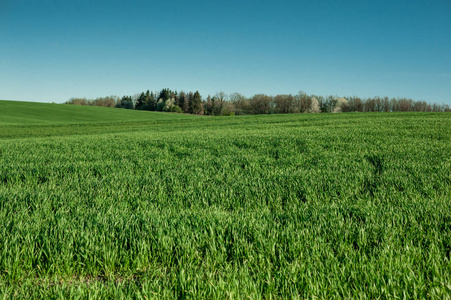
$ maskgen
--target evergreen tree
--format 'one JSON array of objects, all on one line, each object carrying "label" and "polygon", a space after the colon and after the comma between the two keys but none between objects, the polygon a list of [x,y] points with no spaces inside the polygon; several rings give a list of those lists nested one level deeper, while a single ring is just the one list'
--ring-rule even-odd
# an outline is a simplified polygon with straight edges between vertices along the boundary
[{"label": "evergreen tree", "polygon": [[136,110],[141,110],[146,108],[144,108],[146,100],[144,92],[142,92],[137,99],[135,107]]},{"label": "evergreen tree", "polygon": [[185,105],[186,105],[187,113],[192,113],[191,110],[191,103],[193,100],[194,94],[191,92],[189,92],[187,96],[187,101]]},{"label": "evergreen tree", "polygon": [[202,109],[202,100],[201,96],[198,91],[196,91],[191,99],[190,98],[189,109],[190,113],[195,114],[202,114],[203,110]]},{"label": "evergreen tree", "polygon": [[179,102],[178,106],[183,110],[181,111],[185,112],[184,108],[185,106],[185,102],[187,102],[186,100],[186,96],[185,92],[181,91],[178,97],[178,104]]},{"label": "evergreen tree", "polygon": [[150,93],[150,92],[148,89],[145,95],[145,104],[143,109],[153,111],[156,109],[156,104],[157,102],[153,93],[154,92]]},{"label": "evergreen tree", "polygon": [[174,97],[175,95],[176,94],[169,89],[170,88],[166,88],[161,90],[159,95],[158,100],[163,99],[161,100],[165,101],[169,99]]},{"label": "evergreen tree", "polygon": [[133,100],[131,96],[123,96],[121,100],[116,105],[116,107],[120,108],[133,109]]},{"label": "evergreen tree", "polygon": [[191,92],[187,94],[181,91],[179,99],[180,106],[182,109],[184,113],[189,113],[189,106],[190,100],[193,96],[193,93]]},{"label": "evergreen tree", "polygon": [[179,106],[179,96],[177,91],[176,90],[173,94],[174,101],[174,105]]}]

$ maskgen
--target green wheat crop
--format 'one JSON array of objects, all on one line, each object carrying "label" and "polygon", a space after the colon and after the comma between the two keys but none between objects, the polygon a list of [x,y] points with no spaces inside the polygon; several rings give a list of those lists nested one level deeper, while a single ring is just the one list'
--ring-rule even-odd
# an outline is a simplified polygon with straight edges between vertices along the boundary
[{"label": "green wheat crop", "polygon": [[[112,110],[96,109],[99,120],[85,121],[76,116],[66,121],[36,121],[24,125],[19,121],[0,119],[0,296],[5,299],[22,298],[188,298],[192,299],[357,298],[451,298],[451,115],[443,113],[391,113],[244,116],[216,118],[115,110],[126,114],[117,118],[101,115]],[[68,114],[76,107],[64,106]]]}]

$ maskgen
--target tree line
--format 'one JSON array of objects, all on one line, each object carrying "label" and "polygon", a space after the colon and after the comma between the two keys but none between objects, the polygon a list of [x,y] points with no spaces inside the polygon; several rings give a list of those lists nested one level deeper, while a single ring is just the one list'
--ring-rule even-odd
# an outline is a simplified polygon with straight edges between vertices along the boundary
[{"label": "tree line", "polygon": [[223,116],[238,115],[267,114],[309,113],[348,112],[406,112],[410,111],[429,112],[451,112],[451,107],[446,104],[428,103],[424,101],[416,101],[406,98],[372,97],[374,98],[343,97],[308,95],[302,91],[295,95],[287,94],[272,96],[261,94],[257,94],[251,97],[246,97],[238,93],[228,95],[222,92],[203,98],[198,91],[194,92],[178,92],[165,88],[158,92],[147,91],[131,96],[125,96],[121,97],[115,96],[100,97],[95,99],[77,98],[70,98],[65,104],[111,107],[129,109],[207,115]]}]

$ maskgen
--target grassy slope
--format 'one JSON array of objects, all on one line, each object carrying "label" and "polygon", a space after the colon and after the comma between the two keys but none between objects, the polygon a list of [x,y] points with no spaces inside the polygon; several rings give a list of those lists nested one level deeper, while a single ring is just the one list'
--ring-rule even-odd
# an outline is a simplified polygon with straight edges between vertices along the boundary
[{"label": "grassy slope", "polygon": [[[78,297],[121,298],[249,298],[361,298],[446,298],[450,296],[451,194],[451,115],[430,113],[281,115],[208,118],[151,113],[146,121],[127,118],[140,112],[117,110],[119,121],[76,123],[68,126],[58,120],[37,126],[0,126],[0,225],[0,293],[26,298]],[[90,107],[81,107],[79,111],[89,111]]]},{"label": "grassy slope", "polygon": [[170,114],[164,114],[152,112],[137,111],[121,109],[68,105],[13,101],[0,101],[0,125],[58,125],[88,123],[104,123],[138,121],[162,121],[192,118],[193,116]]},{"label": "grassy slope", "polygon": [[156,112],[128,110],[123,109],[55,104],[51,104],[30,102],[8,101],[0,101],[0,139],[59,136],[72,135],[81,135],[102,134],[116,132],[129,132],[147,130],[156,127],[161,127],[161,130],[165,130],[163,126],[174,127],[181,127],[185,124],[189,124],[199,119],[198,116]]}]

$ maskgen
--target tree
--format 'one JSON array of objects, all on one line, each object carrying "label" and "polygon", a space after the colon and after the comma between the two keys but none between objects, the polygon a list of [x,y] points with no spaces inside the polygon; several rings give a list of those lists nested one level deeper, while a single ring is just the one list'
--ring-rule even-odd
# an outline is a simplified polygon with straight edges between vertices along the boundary
[{"label": "tree", "polygon": [[213,112],[213,104],[212,99],[210,95],[208,95],[205,103],[204,104],[204,113],[207,115],[211,115]]},{"label": "tree", "polygon": [[274,99],[275,109],[277,113],[287,114],[292,112],[294,107],[294,98],[291,94],[289,95],[278,95],[274,97]]},{"label": "tree", "polygon": [[398,99],[399,106],[399,110],[404,112],[411,111],[412,105],[413,100],[404,98],[400,98],[402,99]]},{"label": "tree", "polygon": [[319,113],[321,112],[320,107],[319,101],[318,101],[316,97],[312,97],[312,99],[310,109],[310,113]]},{"label": "tree", "polygon": [[145,104],[146,100],[146,98],[144,92],[142,92],[137,99],[135,107],[136,110],[140,110],[144,109]]},{"label": "tree", "polygon": [[364,103],[364,111],[369,112],[374,112],[376,109],[376,103],[375,99],[368,98]]},{"label": "tree", "polygon": [[170,98],[165,101],[164,100],[164,105],[162,110],[166,112],[167,112],[171,111],[172,107],[176,105],[174,105],[175,101],[174,98]]},{"label": "tree", "polygon": [[234,93],[229,96],[230,101],[234,104],[235,108],[235,113],[238,115],[243,115],[250,114],[250,104],[248,99],[244,96],[238,93]]},{"label": "tree", "polygon": [[390,112],[391,111],[390,104],[390,99],[389,101],[388,97],[384,97],[382,101],[382,111],[386,112]]},{"label": "tree", "polygon": [[81,105],[88,105],[88,100],[85,98],[71,98],[64,104]]},{"label": "tree", "polygon": [[179,106],[179,96],[177,92],[178,91],[174,91],[173,97],[174,99],[174,104],[175,106]]},{"label": "tree", "polygon": [[224,106],[225,104],[225,95],[222,91],[221,93],[217,93],[212,99],[212,114],[217,116],[222,115]]},{"label": "tree", "polygon": [[158,99],[163,99],[161,100],[165,101],[171,98],[175,98],[175,92],[171,91],[169,88],[165,88],[160,91],[160,95],[159,93]]},{"label": "tree", "polygon": [[299,90],[298,94],[293,97],[294,98],[293,103],[293,107],[292,112],[299,113],[305,113],[309,112],[309,110],[311,103],[311,97],[306,94],[305,92]]},{"label": "tree", "polygon": [[258,94],[253,96],[250,100],[250,104],[251,114],[267,114],[271,113],[272,107],[272,103],[273,97],[262,94]]},{"label": "tree", "polygon": [[149,90],[147,90],[144,98],[144,102],[143,109],[152,111],[156,110],[156,107],[157,101],[154,94],[149,92]]},{"label": "tree", "polygon": [[161,111],[159,112],[163,111],[163,109],[165,105],[165,100],[164,102],[162,98],[160,98],[157,103],[156,106],[156,111]]},{"label": "tree", "polygon": [[184,113],[188,113],[189,111],[189,103],[188,96],[184,91],[180,91],[179,96],[179,105],[182,110]]},{"label": "tree", "polygon": [[95,106],[108,107],[115,107],[117,97],[113,96],[108,96],[106,97],[101,97],[97,98],[94,100],[92,100],[92,104]]},{"label": "tree", "polygon": [[133,109],[133,100],[131,96],[123,96],[119,102],[116,105],[117,108]]},{"label": "tree", "polygon": [[189,112],[193,114],[201,114],[203,113],[202,104],[202,100],[201,96],[197,90],[193,95],[194,96],[190,99],[189,108]]},{"label": "tree", "polygon": [[236,109],[234,103],[230,101],[225,101],[222,110],[222,115],[227,116],[233,116],[235,115]]},{"label": "tree", "polygon": [[335,102],[335,107],[334,105],[333,113],[347,112],[348,110],[348,102],[345,98],[341,97],[343,98],[337,98]]}]

